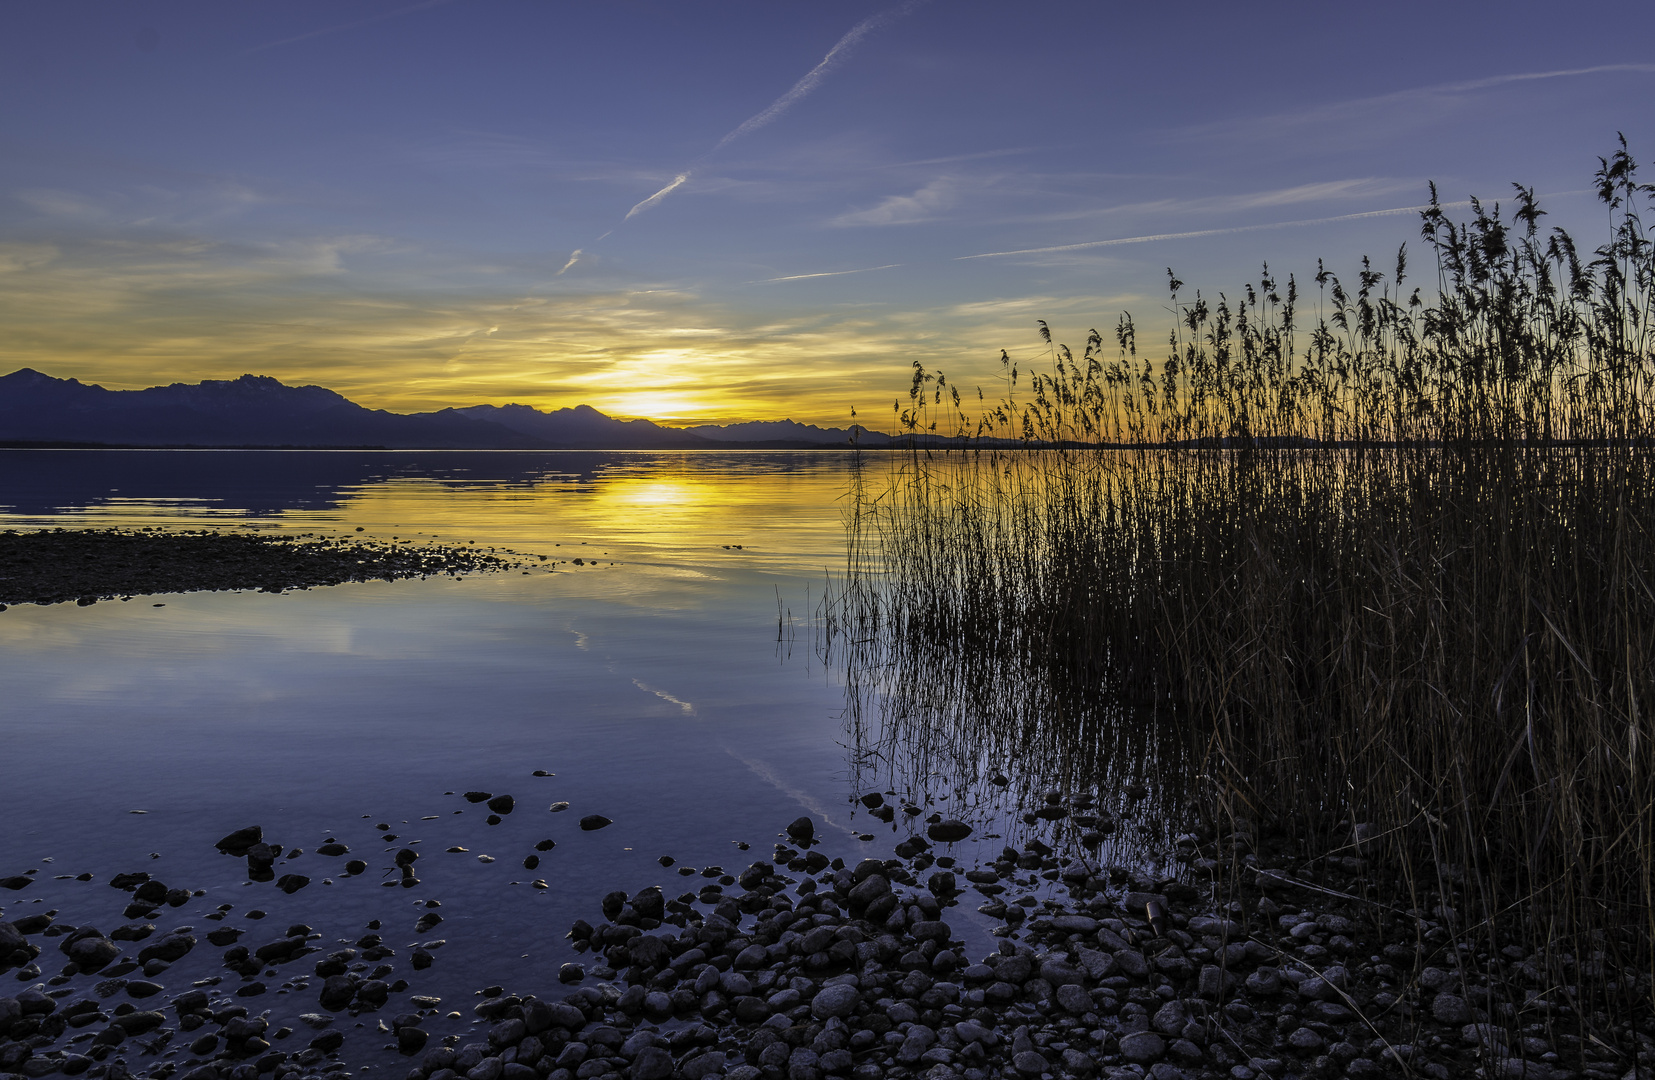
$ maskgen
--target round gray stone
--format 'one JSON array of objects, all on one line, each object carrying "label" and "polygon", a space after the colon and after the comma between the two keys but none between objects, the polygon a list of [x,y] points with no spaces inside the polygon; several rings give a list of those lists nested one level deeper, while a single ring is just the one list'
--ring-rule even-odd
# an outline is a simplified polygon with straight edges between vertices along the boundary
[{"label": "round gray stone", "polygon": [[1292,1032],[1288,1037],[1288,1042],[1293,1048],[1302,1052],[1309,1052],[1321,1049],[1324,1044],[1322,1037],[1315,1031],[1307,1027],[1300,1027]]},{"label": "round gray stone", "polygon": [[1464,998],[1449,993],[1438,993],[1432,1003],[1431,1009],[1433,1017],[1440,1023],[1457,1027],[1472,1023],[1476,1018],[1474,1012]]},{"label": "round gray stone", "polygon": [[855,987],[843,984],[825,986],[816,993],[811,1002],[811,1013],[816,1019],[824,1021],[833,1017],[845,1017],[854,1012],[860,1000],[860,994]]},{"label": "round gray stone", "polygon": [[1124,1036],[1119,1040],[1120,1054],[1126,1061],[1139,1064],[1148,1064],[1159,1060],[1166,1054],[1166,1043],[1160,1035],[1147,1031],[1141,1031]]}]

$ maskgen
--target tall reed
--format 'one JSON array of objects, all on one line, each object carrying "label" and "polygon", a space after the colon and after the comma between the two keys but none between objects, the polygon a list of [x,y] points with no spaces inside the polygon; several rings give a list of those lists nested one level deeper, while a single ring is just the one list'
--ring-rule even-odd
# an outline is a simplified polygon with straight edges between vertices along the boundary
[{"label": "tall reed", "polygon": [[[1042,325],[1038,371],[1003,354],[1006,396],[972,417],[944,377],[915,366],[903,427],[972,436],[964,453],[916,446],[854,492],[849,567],[832,612],[855,688],[876,689],[910,731],[927,725],[980,761],[1009,749],[1065,763],[1059,782],[1117,782],[1139,761],[1208,825],[1235,832],[1289,831],[1309,854],[1362,853],[1394,869],[1387,901],[1417,911],[1428,940],[1476,942],[1455,961],[1506,976],[1509,1018],[1573,1016],[1602,1032],[1651,1001],[1655,903],[1655,254],[1640,217],[1655,188],[1639,182],[1624,140],[1595,174],[1611,236],[1587,254],[1562,230],[1544,231],[1534,191],[1518,186],[1513,213],[1473,201],[1470,221],[1453,222],[1432,191],[1421,232],[1436,261],[1435,287],[1408,290],[1405,247],[1387,274],[1364,259],[1353,290],[1319,266],[1314,301],[1267,271],[1235,297],[1189,298],[1169,271],[1176,322],[1159,362],[1139,357],[1132,318],[1120,316],[1111,350],[1094,330],[1078,359]],[[1529,953],[1528,985],[1499,953],[1512,943]]]}]

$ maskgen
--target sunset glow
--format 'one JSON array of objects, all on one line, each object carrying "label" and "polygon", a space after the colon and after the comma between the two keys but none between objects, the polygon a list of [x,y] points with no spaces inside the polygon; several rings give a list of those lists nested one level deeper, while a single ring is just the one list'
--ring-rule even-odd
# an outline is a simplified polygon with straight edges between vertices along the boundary
[{"label": "sunset glow", "polygon": [[[1034,359],[1036,318],[1072,344],[1130,310],[1147,345],[1164,338],[1166,268],[1206,294],[1234,293],[1265,264],[1308,287],[1318,260],[1351,279],[1364,252],[1388,260],[1406,242],[1423,270],[1413,213],[1434,178],[1447,201],[1508,199],[1512,180],[1536,186],[1553,223],[1578,227],[1593,214],[1584,176],[1618,131],[1647,146],[1655,68],[1627,46],[1651,20],[1644,5],[1614,4],[1579,19],[1529,20],[1510,7],[1430,8],[1434,34],[1421,39],[1406,8],[1376,23],[1355,11],[1237,21],[1219,6],[1176,14],[1057,3],[1014,9],[995,4],[546,8],[353,0],[252,6],[176,3],[11,5],[0,21],[0,288],[1,364],[125,388],[255,373],[331,387],[370,407],[407,411],[471,404],[591,405],[616,415],[688,423],[784,418],[843,425],[852,407],[882,411],[916,359],[966,388],[996,381],[999,350]],[[1095,50],[1110,41],[1109,78],[1094,77]],[[1093,71],[1076,79],[987,74]],[[612,45],[632,59],[616,79]]]}]

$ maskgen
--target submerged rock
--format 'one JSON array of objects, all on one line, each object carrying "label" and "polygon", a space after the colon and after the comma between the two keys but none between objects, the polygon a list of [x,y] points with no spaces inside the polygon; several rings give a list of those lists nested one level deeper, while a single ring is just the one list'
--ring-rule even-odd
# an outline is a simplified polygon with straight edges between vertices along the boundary
[{"label": "submerged rock", "polygon": [[928,826],[927,835],[932,841],[940,843],[954,843],[965,839],[971,835],[973,831],[971,826],[961,821],[949,819],[937,822]]}]

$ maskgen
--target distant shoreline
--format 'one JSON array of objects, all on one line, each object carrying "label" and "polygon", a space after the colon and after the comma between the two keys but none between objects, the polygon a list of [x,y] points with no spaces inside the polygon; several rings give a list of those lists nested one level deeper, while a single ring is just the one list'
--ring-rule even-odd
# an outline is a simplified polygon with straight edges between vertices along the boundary
[{"label": "distant shoreline", "polygon": [[[1350,440],[1322,441],[1298,438],[1210,439],[1148,443],[1025,442],[1020,440],[979,440],[966,437],[929,437],[935,441],[908,443],[905,436],[882,436],[890,441],[879,444],[806,443],[789,441],[731,442],[705,446],[625,446],[579,445],[511,447],[491,447],[265,444],[129,444],[53,441],[0,440],[0,450],[255,452],[471,453],[491,454],[564,453],[641,453],[708,454],[761,451],[900,453],[915,450],[943,451],[1028,450],[1164,451],[1307,450],[1426,450],[1451,445],[1445,441],[1367,442]],[[1478,448],[1555,449],[1560,448],[1655,447],[1655,440],[1576,439],[1572,440],[1478,441],[1468,445]]]},{"label": "distant shoreline", "polygon": [[786,442],[734,442],[709,446],[684,447],[662,446],[561,446],[497,448],[487,447],[397,447],[381,445],[353,445],[249,444],[235,445],[182,443],[176,444],[125,444],[54,441],[0,440],[0,450],[180,451],[361,452],[406,453],[504,453],[511,454],[553,452],[694,453],[719,453],[735,451],[771,451],[786,450],[830,452],[904,450],[909,447],[896,445],[864,446]]}]

